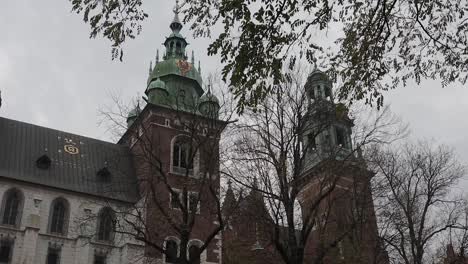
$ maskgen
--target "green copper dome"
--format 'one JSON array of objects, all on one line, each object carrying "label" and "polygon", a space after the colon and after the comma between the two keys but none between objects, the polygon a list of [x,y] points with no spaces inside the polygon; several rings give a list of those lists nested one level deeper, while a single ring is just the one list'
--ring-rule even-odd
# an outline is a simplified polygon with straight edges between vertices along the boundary
[{"label": "green copper dome", "polygon": [[218,105],[219,106],[220,104],[218,98],[214,95],[212,94],[210,90],[209,91],[200,97],[200,104],[207,103],[214,103]]},{"label": "green copper dome", "polygon": [[196,68],[193,64],[187,61],[182,59],[171,58],[160,62],[156,64],[150,76],[148,83],[161,77],[171,75],[175,75],[184,77],[196,81],[201,88],[202,84],[202,78],[200,74]]},{"label": "green copper dome", "polygon": [[159,78],[155,79],[157,80],[152,81],[149,85],[147,89],[147,92],[154,89],[160,89],[165,91],[168,92],[166,86],[165,82],[164,82]]}]

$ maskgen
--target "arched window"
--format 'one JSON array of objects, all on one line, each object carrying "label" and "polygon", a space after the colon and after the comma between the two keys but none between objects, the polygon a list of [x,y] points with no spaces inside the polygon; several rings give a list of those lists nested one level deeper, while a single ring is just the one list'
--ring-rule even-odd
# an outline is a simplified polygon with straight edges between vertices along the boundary
[{"label": "arched window", "polygon": [[115,220],[114,213],[112,209],[108,207],[102,208],[98,215],[98,225],[97,236],[97,240],[102,241],[111,242],[113,239],[113,232],[115,225]]},{"label": "arched window", "polygon": [[171,240],[167,240],[166,243],[166,263],[175,263],[177,262],[178,250],[178,243],[175,241]]},{"label": "arched window", "polygon": [[185,170],[192,170],[193,168],[193,156],[191,144],[182,138],[178,138],[174,143],[173,145],[172,158],[172,165],[175,172],[184,173],[188,172]]},{"label": "arched window", "polygon": [[200,248],[196,245],[191,245],[189,248],[189,259],[191,262],[189,263],[195,264],[199,264],[201,263],[200,258]]},{"label": "arched window", "polygon": [[69,209],[68,203],[65,199],[61,198],[57,198],[52,202],[50,212],[49,231],[50,233],[65,234],[66,234],[67,229],[68,217],[68,207]]},{"label": "arched window", "polygon": [[3,209],[2,224],[16,226],[19,224],[20,220],[21,213],[22,207],[22,196],[21,192],[15,189],[14,189],[7,191],[4,198]]}]

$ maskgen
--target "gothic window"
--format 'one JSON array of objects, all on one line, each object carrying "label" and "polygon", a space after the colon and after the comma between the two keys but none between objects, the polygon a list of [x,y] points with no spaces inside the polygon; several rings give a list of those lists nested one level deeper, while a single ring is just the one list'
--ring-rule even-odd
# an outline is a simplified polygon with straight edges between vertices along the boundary
[{"label": "gothic window", "polygon": [[11,243],[7,241],[0,241],[0,264],[6,264],[11,263],[12,244],[13,243]]},{"label": "gothic window", "polygon": [[193,168],[192,155],[191,151],[192,151],[191,147],[189,143],[185,141],[178,140],[174,143],[173,148],[173,161],[173,165],[172,163],[173,168],[177,170],[178,172],[185,173],[187,169],[192,170]]},{"label": "gothic window", "polygon": [[22,203],[22,195],[19,190],[13,189],[6,192],[4,199],[3,209],[2,224],[16,226],[19,224],[19,220],[21,215]]},{"label": "gothic window", "polygon": [[51,207],[50,218],[49,229],[50,233],[65,234],[66,234],[68,213],[68,204],[66,200],[62,198],[58,198],[52,202]]},{"label": "gothic window", "polygon": [[108,207],[106,207],[100,210],[98,217],[98,221],[97,240],[101,241],[110,242],[111,242],[113,238],[113,230],[115,226],[115,220],[114,213],[112,209]]},{"label": "gothic window", "polygon": [[175,241],[171,240],[167,240],[166,243],[166,263],[175,263],[177,262],[178,248],[178,243]]},{"label": "gothic window", "polygon": [[347,138],[347,134],[345,129],[340,127],[335,127],[336,140],[336,144],[341,147],[345,148],[349,148],[349,146]]},{"label": "gothic window", "polygon": [[47,256],[47,264],[59,264],[60,262],[60,250],[56,249],[53,249],[49,248]]},{"label": "gothic window", "polygon": [[199,264],[201,263],[200,258],[200,248],[196,245],[191,245],[189,248],[189,260],[192,262],[189,262],[195,264]]}]

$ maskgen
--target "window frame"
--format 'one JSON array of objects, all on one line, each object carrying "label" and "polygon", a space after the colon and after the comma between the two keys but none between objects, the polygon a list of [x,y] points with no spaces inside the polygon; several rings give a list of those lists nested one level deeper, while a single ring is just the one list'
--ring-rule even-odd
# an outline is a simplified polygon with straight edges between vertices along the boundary
[{"label": "window frame", "polygon": [[[337,146],[346,149],[350,149],[350,143],[348,137],[348,133],[346,130],[346,128],[339,126],[334,126],[335,139],[336,143]],[[341,145],[339,141],[339,137],[340,138],[342,138],[343,141]]]},{"label": "window frame", "polygon": [[61,260],[61,249],[54,248],[50,248],[49,246],[46,257],[46,264],[50,264],[49,262],[49,258],[50,254],[56,254],[57,258],[56,264],[60,264]]},{"label": "window frame", "polygon": [[102,258],[101,259],[102,262],[100,263],[106,264],[107,262],[107,256],[105,255],[98,255],[96,254],[94,255],[93,264],[98,264],[98,262],[95,262],[99,260],[98,258]]},{"label": "window frame", "polygon": [[[70,209],[69,203],[66,199],[62,197],[58,197],[51,202],[49,211],[48,232],[50,234],[66,236],[68,233],[69,213],[69,207]],[[54,230],[53,232],[54,216],[55,206],[61,203],[63,205],[64,209],[63,217],[62,228],[61,232],[57,232]]]},{"label": "window frame", "polygon": [[[191,213],[191,198],[190,197],[194,194],[196,194],[197,198],[197,209],[194,214],[200,214],[201,212],[201,202],[199,196],[199,192],[193,191],[188,191],[187,194],[187,202],[185,205],[188,211],[190,209],[189,213]],[[183,195],[182,190],[174,188],[172,188],[172,192],[169,192],[169,198],[170,196],[169,203],[169,208],[177,210],[181,210],[180,206],[175,206],[173,203],[173,192],[174,192],[177,193],[179,201],[183,204]]]},{"label": "window frame", "polygon": [[[187,175],[196,178],[197,165],[198,161],[198,157],[199,153],[192,147],[192,158],[191,167],[183,167],[181,163],[181,157],[182,155],[181,146],[186,146],[186,159],[185,163],[189,163],[190,155],[190,141],[188,136],[184,134],[180,134],[173,137],[171,141],[170,164],[170,173],[184,176]],[[179,148],[176,152],[176,145]],[[175,158],[177,157],[177,163]]]},{"label": "window frame", "polygon": [[1,263],[11,263],[14,249],[14,241],[11,241],[6,239],[2,239],[1,241],[0,239],[0,252],[4,245],[6,245],[9,249],[7,259],[8,257],[7,262],[0,262]]},{"label": "window frame", "polygon": [[[114,232],[116,220],[114,210],[110,207],[104,207],[99,211],[98,215],[96,231],[96,241],[104,243],[112,243],[114,242],[114,238],[115,232]],[[104,238],[101,238],[102,226],[102,221],[104,220],[103,216],[106,216],[110,218],[112,224],[111,225],[108,237],[108,239]],[[109,225],[104,225],[107,226]]]},{"label": "window frame", "polygon": [[[24,202],[24,197],[23,192],[19,189],[15,188],[11,188],[6,191],[5,191],[3,196],[1,209],[0,212],[1,219],[0,220],[0,225],[13,227],[17,228],[20,227],[21,223],[23,210]],[[15,224],[5,223],[5,215],[7,207],[7,203],[10,195],[14,195],[12,194],[16,194],[18,198],[18,204],[16,209]]]},{"label": "window frame", "polygon": [[[179,257],[180,255],[180,244],[179,240],[173,237],[169,237],[165,239],[164,244],[164,249],[166,250],[166,254],[164,254],[164,259],[165,263],[175,263]],[[170,262],[172,261],[168,260],[167,248],[168,242],[172,242],[175,244],[175,248],[176,252],[174,253],[176,253],[174,257],[175,258],[175,262]]]}]

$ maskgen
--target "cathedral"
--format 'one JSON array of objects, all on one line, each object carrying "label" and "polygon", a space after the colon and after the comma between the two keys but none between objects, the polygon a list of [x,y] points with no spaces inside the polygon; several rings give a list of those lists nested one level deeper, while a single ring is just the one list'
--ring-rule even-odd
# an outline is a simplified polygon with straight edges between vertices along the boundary
[{"label": "cathedral", "polygon": [[[0,117],[0,264],[59,264],[114,264],[177,263],[184,255],[192,263],[283,263],[272,241],[270,223],[266,221],[254,226],[248,224],[253,218],[269,218],[261,193],[252,191],[245,197],[236,196],[230,186],[221,205],[219,162],[219,141],[227,122],[219,118],[220,103],[209,87],[203,88],[200,62],[197,66],[192,52],[190,59],[186,52],[187,42],[181,31],[183,27],[177,9],[170,25],[171,33],[164,41],[165,51],[150,67],[145,94],[145,107],[137,106],[128,113],[126,132],[116,144]],[[338,243],[325,255],[323,263],[388,263],[388,258],[378,242],[377,226],[368,182],[372,174],[357,159],[335,174],[342,174],[337,190],[330,194],[342,198],[342,204],[327,209],[334,224],[327,231],[328,237],[323,237],[319,225],[311,232],[305,253],[305,263],[313,263],[317,256],[324,254],[318,242],[340,234],[346,224],[347,201],[353,200],[350,186],[357,178],[365,196],[366,220],[361,229],[364,235]],[[320,174],[327,165],[322,159],[330,145],[340,146],[341,155],[351,155],[351,135],[352,121],[345,113],[337,114],[331,84],[324,72],[313,70],[304,88],[310,98],[310,123],[319,123],[323,114],[331,114],[333,118],[327,125],[326,132],[317,136],[313,129],[303,132],[303,143],[314,147],[306,156],[303,176],[297,184],[302,187],[301,206],[308,207],[318,188],[313,178]],[[219,224],[225,220],[224,228]]]}]

